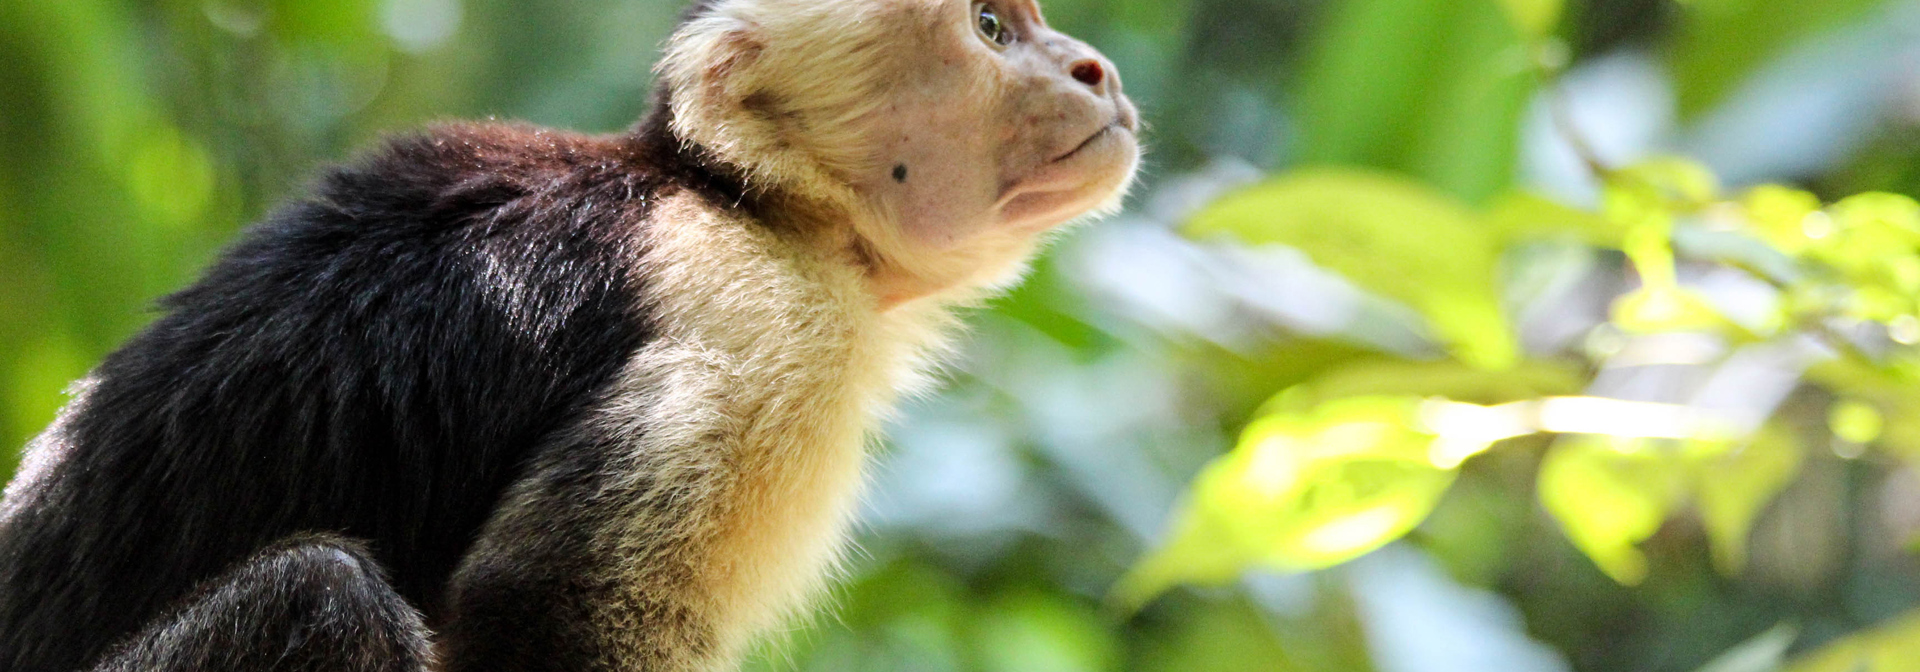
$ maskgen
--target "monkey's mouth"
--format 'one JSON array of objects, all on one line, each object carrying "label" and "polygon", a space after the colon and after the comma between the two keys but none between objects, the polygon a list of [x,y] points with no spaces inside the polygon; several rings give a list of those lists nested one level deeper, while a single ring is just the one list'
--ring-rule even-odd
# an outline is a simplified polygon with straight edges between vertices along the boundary
[{"label": "monkey's mouth", "polygon": [[1057,163],[1065,161],[1074,157],[1090,146],[1101,140],[1110,134],[1123,129],[1118,121],[1113,121],[1096,131],[1069,151],[1049,161],[1049,163]]}]

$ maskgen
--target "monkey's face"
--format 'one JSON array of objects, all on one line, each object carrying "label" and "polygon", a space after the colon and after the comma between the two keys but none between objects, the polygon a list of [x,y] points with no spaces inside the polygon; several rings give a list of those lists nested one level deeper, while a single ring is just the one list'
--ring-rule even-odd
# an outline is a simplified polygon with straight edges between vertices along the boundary
[{"label": "monkey's face", "polygon": [[1138,156],[1137,115],[1111,62],[1089,46],[1048,27],[1032,0],[945,0],[901,14],[903,21],[923,24],[893,64],[898,83],[889,112],[876,119],[883,173],[860,181],[863,192],[897,212],[910,243],[941,249],[971,244],[981,237],[1029,236],[1114,202],[1131,176]]},{"label": "monkey's face", "polygon": [[751,178],[814,194],[839,194],[861,210],[853,225],[883,263],[905,275],[900,293],[915,297],[950,287],[994,283],[1019,267],[1041,233],[1093,211],[1115,207],[1132,177],[1139,157],[1138,117],[1111,62],[1087,44],[1049,28],[1033,0],[717,0],[708,12],[678,31],[660,68],[673,95],[674,131],[747,168]]}]

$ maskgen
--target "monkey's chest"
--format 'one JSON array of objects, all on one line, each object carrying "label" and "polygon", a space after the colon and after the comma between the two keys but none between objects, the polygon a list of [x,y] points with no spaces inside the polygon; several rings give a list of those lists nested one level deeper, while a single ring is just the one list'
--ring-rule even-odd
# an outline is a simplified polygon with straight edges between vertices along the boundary
[{"label": "monkey's chest", "polygon": [[689,521],[700,530],[690,551],[703,569],[699,588],[730,621],[751,624],[750,631],[770,626],[807,601],[838,556],[857,500],[871,420],[889,393],[888,381],[873,374],[885,367],[843,336],[793,334],[781,348],[740,347],[767,342],[756,338],[746,344],[695,340],[667,344],[644,355],[656,384],[647,386],[647,450],[662,458],[648,461],[672,472],[660,480],[682,482],[696,493],[703,520]]}]

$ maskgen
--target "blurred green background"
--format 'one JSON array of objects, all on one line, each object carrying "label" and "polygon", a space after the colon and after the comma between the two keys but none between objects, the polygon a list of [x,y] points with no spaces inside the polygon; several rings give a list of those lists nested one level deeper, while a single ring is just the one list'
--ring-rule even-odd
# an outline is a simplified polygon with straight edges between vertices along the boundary
[{"label": "blurred green background", "polygon": [[[1920,1],[1858,0],[1047,0],[1049,22],[1109,54],[1150,125],[1145,175],[1123,215],[1066,235],[1021,287],[971,318],[976,332],[941,393],[910,404],[877,461],[858,551],[827,613],[764,647],[755,669],[984,671],[1259,670],[1346,672],[1920,670],[1920,471],[1920,207],[1898,195],[1920,196]],[[670,0],[0,0],[0,474],[64,401],[61,389],[151,318],[154,299],[189,282],[235,232],[359,146],[435,119],[501,117],[594,132],[620,130],[643,114],[654,54],[681,7]],[[1670,412],[1726,428],[1641,431]]]}]

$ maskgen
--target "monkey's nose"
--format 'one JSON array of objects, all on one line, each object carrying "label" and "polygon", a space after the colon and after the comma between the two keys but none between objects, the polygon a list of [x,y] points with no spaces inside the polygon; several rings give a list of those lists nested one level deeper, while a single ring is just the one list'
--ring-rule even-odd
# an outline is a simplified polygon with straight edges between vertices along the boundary
[{"label": "monkey's nose", "polygon": [[1105,93],[1106,74],[1105,69],[1096,59],[1082,59],[1073,63],[1069,69],[1070,75],[1076,80],[1095,90],[1096,93]]}]

